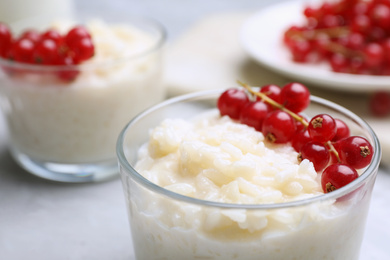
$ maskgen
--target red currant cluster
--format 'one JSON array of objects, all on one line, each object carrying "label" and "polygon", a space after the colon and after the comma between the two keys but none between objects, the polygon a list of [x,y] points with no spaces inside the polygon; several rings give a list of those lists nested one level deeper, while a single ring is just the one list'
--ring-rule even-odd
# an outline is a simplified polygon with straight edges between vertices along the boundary
[{"label": "red currant cluster", "polygon": [[[94,45],[91,36],[85,27],[81,26],[76,26],[69,30],[65,35],[61,35],[56,29],[50,29],[42,33],[34,30],[25,30],[20,36],[15,37],[7,25],[0,22],[0,58],[2,58],[17,62],[30,64],[53,65],[74,65],[79,64],[84,61],[91,58],[94,54]],[[78,74],[78,70],[66,71],[62,71],[57,75],[62,79],[67,80],[73,80]]]},{"label": "red currant cluster", "polygon": [[293,60],[299,62],[306,62],[322,60],[327,61],[330,65],[333,71],[338,72],[358,74],[385,75],[390,75],[390,1],[386,0],[340,0],[337,2],[325,2],[317,8],[310,7],[306,7],[303,12],[306,23],[302,26],[292,26],[285,31],[284,36],[284,42],[292,54]]},{"label": "red currant cluster", "polygon": [[321,182],[324,192],[328,192],[346,185],[359,176],[356,170],[366,167],[370,164],[373,154],[373,149],[368,140],[360,136],[350,136],[350,130],[346,123],[339,119],[335,119],[327,114],[319,114],[309,120],[298,114],[308,107],[310,100],[310,92],[305,86],[299,83],[290,83],[281,88],[276,85],[266,85],[256,91],[246,84],[240,83],[247,90],[232,88],[222,93],[217,102],[217,106],[222,116],[226,115],[235,120],[252,127],[262,132],[266,140],[273,143],[290,143],[299,154],[298,161],[307,159],[312,162],[317,172],[322,172]]}]

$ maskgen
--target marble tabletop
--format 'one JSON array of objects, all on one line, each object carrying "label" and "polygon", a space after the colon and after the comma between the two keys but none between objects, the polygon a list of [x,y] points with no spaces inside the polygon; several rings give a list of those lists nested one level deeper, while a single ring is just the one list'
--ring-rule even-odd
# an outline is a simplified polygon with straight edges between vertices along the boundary
[{"label": "marble tabletop", "polygon": [[[38,178],[21,169],[13,160],[8,151],[7,133],[4,122],[4,118],[0,115],[0,260],[20,260],[24,259],[41,260],[60,260],[64,259],[81,260],[109,259],[114,260],[134,259],[125,204],[120,179],[116,178],[105,182],[82,184],[70,184],[53,182]],[[117,0],[106,1],[102,0],[80,0],[75,3],[75,8],[106,9],[126,11],[130,13],[139,13],[154,17],[166,26],[169,34],[168,45],[172,44],[195,23],[206,16],[218,12],[249,11],[266,5],[276,1],[269,0],[261,1],[244,0],[236,1],[223,1],[215,0],[204,2],[169,0],[160,1],[156,0],[133,1]],[[389,218],[390,214],[390,172],[389,168],[381,167],[379,171],[373,194],[367,222],[365,235],[361,250],[361,260],[385,260],[390,258],[390,248],[388,244],[390,240]]]}]

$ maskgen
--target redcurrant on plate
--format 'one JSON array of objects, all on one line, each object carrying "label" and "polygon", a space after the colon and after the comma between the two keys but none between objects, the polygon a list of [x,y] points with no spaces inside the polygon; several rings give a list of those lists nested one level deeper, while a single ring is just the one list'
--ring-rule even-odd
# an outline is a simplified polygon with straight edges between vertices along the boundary
[{"label": "redcurrant on plate", "polygon": [[[241,43],[246,52],[256,61],[261,64],[298,82],[310,83],[311,86],[316,86],[325,87],[329,89],[357,92],[363,92],[379,90],[383,90],[390,91],[390,76],[363,75],[333,72],[330,65],[322,63],[300,63],[294,62],[291,58],[291,54],[282,41],[283,35],[287,28],[293,25],[300,25],[305,22],[305,17],[303,11],[308,2],[304,0],[294,0],[290,1],[286,1],[263,8],[247,19],[243,25],[240,36]],[[351,37],[352,45],[359,45],[357,37]],[[327,39],[318,39],[318,46],[321,46]],[[263,26],[266,24],[272,24],[272,26]],[[359,64],[353,64],[358,68]],[[322,3],[326,1],[316,1]]]}]

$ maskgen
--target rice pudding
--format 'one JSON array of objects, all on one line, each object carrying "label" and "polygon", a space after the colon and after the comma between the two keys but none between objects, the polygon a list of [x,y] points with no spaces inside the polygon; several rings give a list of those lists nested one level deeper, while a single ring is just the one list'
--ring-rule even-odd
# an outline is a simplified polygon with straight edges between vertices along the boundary
[{"label": "rice pudding", "polygon": [[[79,65],[64,68],[64,70],[77,70],[78,74],[73,81],[67,82],[59,79],[55,76],[59,69],[53,66],[14,64],[4,60],[0,60],[1,64],[4,68],[20,69],[21,73],[9,73],[5,70],[0,72],[1,94],[1,104],[7,120],[12,150],[14,154],[26,156],[33,160],[61,164],[91,164],[104,161],[115,162],[115,145],[119,132],[134,115],[147,107],[160,101],[166,96],[161,83],[162,72],[161,65],[161,45],[164,39],[163,33],[157,36],[132,25],[124,24],[107,24],[99,20],[92,20],[85,24],[92,37],[95,47],[95,54],[93,58]],[[72,23],[61,22],[52,24],[61,31],[69,28]]]},{"label": "rice pudding", "polygon": [[[220,117],[216,110],[200,114],[192,120],[188,120],[188,114],[198,114],[197,110],[204,111],[206,106],[200,102],[198,110],[189,105],[189,112],[182,110],[182,116],[165,120],[150,131],[148,143],[142,145],[137,141],[124,137],[123,142],[125,156],[133,166],[134,170],[153,184],[133,176],[133,170],[129,170],[120,157],[122,177],[128,209],[135,253],[138,259],[291,259],[358,259],[370,197],[370,193],[373,183],[367,183],[345,199],[338,196],[316,199],[324,197],[318,174],[310,161],[304,160],[299,164],[297,160],[297,154],[290,146],[282,144],[267,144],[262,133],[227,117]],[[141,116],[129,125],[128,131],[138,139],[142,136],[137,127],[144,127],[150,116],[156,121],[159,115],[174,113],[174,105],[182,105],[166,103],[167,108],[162,106]],[[140,147],[137,153],[134,149]]]}]

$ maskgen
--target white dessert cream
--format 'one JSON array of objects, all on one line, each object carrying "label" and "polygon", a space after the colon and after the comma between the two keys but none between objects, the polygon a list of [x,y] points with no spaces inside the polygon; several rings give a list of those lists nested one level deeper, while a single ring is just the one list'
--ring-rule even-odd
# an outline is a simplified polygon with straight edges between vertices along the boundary
[{"label": "white dessert cream", "polygon": [[[216,110],[202,115],[191,121],[179,119],[167,119],[150,132],[150,141],[139,149],[136,170],[147,179],[161,187],[182,195],[212,202],[235,204],[221,207],[205,203],[201,204],[185,202],[151,192],[125,179],[124,184],[130,194],[126,194],[135,252],[138,260],[167,259],[239,259],[294,260],[347,259],[354,260],[358,259],[360,246],[367,209],[369,196],[363,196],[355,200],[337,201],[328,199],[305,205],[276,208],[272,209],[272,205],[307,199],[323,194],[319,181],[319,177],[310,161],[305,160],[298,164],[296,152],[288,145],[273,145],[265,143],[263,135],[252,128],[235,122],[227,117],[220,117]],[[260,209],[253,205],[262,205],[270,208]],[[353,207],[354,203],[360,203],[359,208]]]},{"label": "white dessert cream", "polygon": [[[162,71],[161,66],[161,46],[156,47],[158,39],[148,33],[129,25],[109,25],[99,21],[91,21],[85,25],[92,36],[95,47],[95,55],[92,59],[85,62],[78,68],[80,72],[74,81],[66,82],[59,80],[55,73],[23,73],[9,77],[5,74],[0,75],[3,107],[9,126],[9,132],[13,149],[34,159],[56,163],[90,163],[107,160],[115,160],[115,145],[119,132],[134,115],[147,107],[160,101],[164,98],[165,92],[161,84]],[[55,27],[70,29],[67,23],[57,23]]]}]

